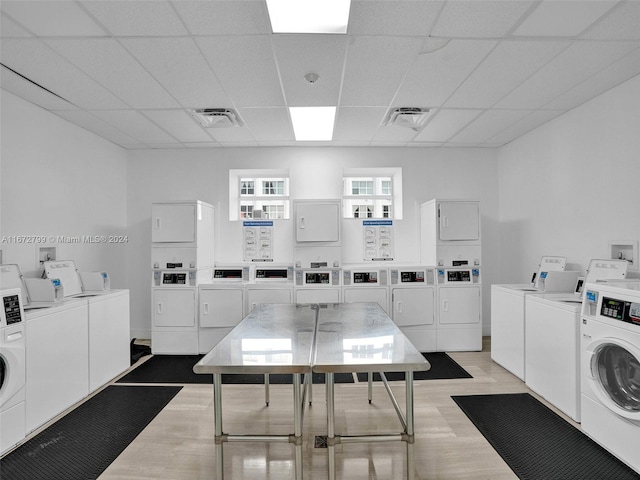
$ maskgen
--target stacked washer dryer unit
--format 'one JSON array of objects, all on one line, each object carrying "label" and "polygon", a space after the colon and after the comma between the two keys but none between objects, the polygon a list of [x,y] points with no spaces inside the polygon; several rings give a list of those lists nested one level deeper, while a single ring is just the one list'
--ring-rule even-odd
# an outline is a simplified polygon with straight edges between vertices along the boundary
[{"label": "stacked washer dryer unit", "polygon": [[437,351],[482,351],[482,322],[481,277],[480,272],[481,258],[480,203],[474,200],[450,200],[434,199],[421,205],[421,264],[436,266],[437,271],[436,288],[437,298],[436,303]]},{"label": "stacked washer dryer unit", "polygon": [[[585,277],[579,277],[573,293],[559,293],[526,295],[525,354],[526,383],[529,388],[543,397],[574,420],[580,423],[580,315]],[[596,260],[591,261],[588,270],[587,279],[590,283],[611,279],[625,279],[629,262],[621,260]]]},{"label": "stacked washer dryer unit", "polygon": [[508,284],[502,285],[494,284],[491,288],[491,359],[501,365],[522,380],[526,381],[525,362],[525,337],[526,303],[526,295],[555,292],[568,293],[573,291],[580,275],[579,271],[565,271],[566,257],[550,256],[543,256],[537,270],[533,275],[531,284]]},{"label": "stacked washer dryer unit", "polygon": [[353,302],[378,303],[389,316],[391,312],[389,299],[390,295],[389,288],[388,269],[372,265],[345,265],[343,268],[343,302]]},{"label": "stacked washer dryer unit", "polygon": [[294,302],[299,304],[310,303],[338,303],[342,302],[341,261],[341,225],[342,221],[340,200],[298,200],[293,203],[294,219],[294,243],[293,247],[294,255]]},{"label": "stacked washer dryer unit", "polygon": [[200,353],[207,353],[243,319],[246,314],[245,305],[245,286],[250,280],[250,265],[217,265],[213,271],[213,282],[209,284],[201,284],[198,288],[198,300],[199,304],[198,315],[198,347]]},{"label": "stacked washer dryer unit", "polygon": [[152,266],[152,353],[157,354],[195,354],[199,353],[198,340],[197,309],[198,285],[211,282],[214,262],[214,206],[198,201],[153,203],[151,216],[152,230],[151,234],[152,240],[151,252]]},{"label": "stacked washer dryer unit", "polygon": [[389,269],[391,301],[391,316],[394,322],[401,330],[421,352],[432,352],[437,350],[436,300],[435,268],[422,266],[396,266]]},{"label": "stacked washer dryer unit", "polygon": [[26,354],[25,317],[20,289],[7,289],[1,291],[0,296],[2,303],[0,307],[0,446],[0,455],[22,441],[26,434],[26,410],[25,406],[26,390]]},{"label": "stacked washer dryer unit", "polygon": [[612,282],[602,283],[586,283],[581,318],[581,397],[582,431],[635,470],[640,473],[640,458],[638,447],[640,436],[640,281]]},{"label": "stacked washer dryer unit", "polygon": [[251,269],[251,279],[250,283],[246,285],[246,301],[245,312],[248,313],[261,303],[290,304],[293,302],[293,292],[294,270],[292,265],[280,265],[258,264]]}]

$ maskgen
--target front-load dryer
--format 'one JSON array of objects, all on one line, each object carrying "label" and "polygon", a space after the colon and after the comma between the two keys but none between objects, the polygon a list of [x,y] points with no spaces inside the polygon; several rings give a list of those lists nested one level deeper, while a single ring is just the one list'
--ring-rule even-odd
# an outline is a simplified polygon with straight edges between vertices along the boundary
[{"label": "front-load dryer", "polygon": [[20,289],[9,289],[1,291],[2,304],[0,308],[0,448],[0,455],[24,439],[26,432],[25,394],[26,364],[25,318]]},{"label": "front-load dryer", "polygon": [[581,402],[582,430],[594,440],[631,467],[640,473],[640,456],[638,452],[638,441],[640,437],[640,282],[612,282],[608,283],[587,283],[582,307],[581,332]]}]

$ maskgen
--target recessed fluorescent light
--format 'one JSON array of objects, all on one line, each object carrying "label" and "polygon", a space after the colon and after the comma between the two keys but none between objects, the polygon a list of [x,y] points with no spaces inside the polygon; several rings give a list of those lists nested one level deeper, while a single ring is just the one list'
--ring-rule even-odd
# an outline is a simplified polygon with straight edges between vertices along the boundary
[{"label": "recessed fluorescent light", "polygon": [[350,0],[266,0],[272,27],[273,33],[327,33],[346,34],[350,7]]},{"label": "recessed fluorescent light", "polygon": [[330,107],[291,107],[289,108],[293,125],[296,141],[328,141],[332,140],[336,108],[332,106]]}]

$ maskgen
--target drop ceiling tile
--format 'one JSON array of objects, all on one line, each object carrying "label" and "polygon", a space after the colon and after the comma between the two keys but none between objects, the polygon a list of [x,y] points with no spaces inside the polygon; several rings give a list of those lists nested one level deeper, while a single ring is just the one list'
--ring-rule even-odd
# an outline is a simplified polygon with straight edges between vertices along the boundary
[{"label": "drop ceiling tile", "polygon": [[285,108],[245,108],[239,110],[247,128],[252,134],[256,141],[261,142],[288,141],[295,141],[293,130],[287,109]]},{"label": "drop ceiling tile", "polygon": [[219,128],[213,128],[207,129],[209,135],[221,144],[236,144],[255,143],[255,139],[249,127],[246,125],[241,127]]},{"label": "drop ceiling tile", "polygon": [[634,0],[633,1],[621,2],[605,17],[582,35],[583,38],[605,40],[640,40],[640,1]]},{"label": "drop ceiling tile", "polygon": [[535,109],[545,106],[560,94],[568,91],[586,78],[590,77],[618,59],[637,48],[636,44],[632,42],[604,42],[591,41],[575,43],[538,71],[496,104],[496,108],[528,108]]},{"label": "drop ceiling tile", "polygon": [[545,106],[545,108],[560,109],[571,109],[599,95],[633,77],[640,74],[640,49],[637,49],[596,74],[559,96],[555,98]]},{"label": "drop ceiling tile", "polygon": [[536,72],[571,43],[567,41],[515,41],[502,41],[486,58],[445,104],[446,107],[473,108],[489,108],[509,93],[521,83]]},{"label": "drop ceiling tile", "polygon": [[46,37],[51,36],[103,36],[107,34],[75,1],[19,0],[3,0],[0,5],[2,11],[36,36]]},{"label": "drop ceiling tile", "polygon": [[[344,35],[274,35],[272,39],[273,47],[278,65],[283,88],[286,93],[286,102],[288,106],[334,106],[338,104],[345,55],[347,48],[348,37]],[[315,83],[311,84],[303,77],[309,73],[315,73],[320,76]]]},{"label": "drop ceiling tile", "polygon": [[411,141],[417,135],[417,131],[410,128],[392,125],[388,126],[383,126],[378,128],[372,140],[372,143],[383,142],[391,142],[406,143]]},{"label": "drop ceiling tile", "polygon": [[258,35],[256,36],[238,36],[200,37],[196,40],[203,53],[223,87],[230,97],[235,106],[261,107],[266,106],[284,106],[282,89],[269,36]]},{"label": "drop ceiling tile", "polygon": [[333,137],[334,141],[349,142],[358,141],[367,142],[372,140],[376,134],[386,113],[387,107],[340,107],[337,111],[336,120]]},{"label": "drop ceiling tile", "polygon": [[209,67],[193,39],[184,37],[178,38],[157,38],[135,38],[121,39],[121,43],[160,84],[185,108],[205,108],[228,107],[232,104],[230,99]]},{"label": "drop ceiling tile", "polygon": [[532,131],[540,126],[565,113],[565,110],[536,110],[518,121],[509,126],[494,136],[485,141],[485,145],[504,145]]},{"label": "drop ceiling tile", "polygon": [[38,39],[5,39],[0,43],[2,62],[9,67],[34,82],[62,97],[80,108],[94,109],[111,108],[115,109],[127,107],[124,103],[103,87],[67,61]]},{"label": "drop ceiling tile", "polygon": [[45,109],[50,110],[77,110],[77,107],[55,95],[33,84],[5,67],[1,67],[0,84],[3,89],[13,94]]},{"label": "drop ceiling tile", "polygon": [[91,0],[81,2],[82,6],[88,10],[95,18],[115,36],[155,36],[184,35],[188,33],[182,22],[168,1],[139,1],[121,0],[99,1]]},{"label": "drop ceiling tile", "polygon": [[431,33],[432,37],[503,38],[527,11],[534,2],[522,0],[457,0],[447,2],[436,24]]},{"label": "drop ceiling tile", "polygon": [[195,35],[240,35],[271,34],[271,27],[266,6],[265,0],[221,1],[180,1],[171,2],[191,33]]},{"label": "drop ceiling tile", "polygon": [[348,29],[349,35],[427,35],[444,4],[444,1],[432,1],[428,2],[412,1],[364,1],[352,0],[351,4]]},{"label": "drop ceiling tile", "polygon": [[573,0],[544,0],[536,6],[535,10],[514,30],[513,35],[520,36],[566,37],[577,36],[613,7],[617,3],[610,0],[577,1]]},{"label": "drop ceiling tile", "polygon": [[54,111],[54,113],[62,118],[118,145],[125,146],[129,146],[141,143],[127,134],[98,118],[90,113],[83,111]]},{"label": "drop ceiling tile", "polygon": [[424,39],[420,37],[378,37],[359,36],[352,37],[347,54],[347,59],[340,102],[341,106],[387,106],[391,103],[398,87],[404,77],[413,64],[422,46]]},{"label": "drop ceiling tile", "polygon": [[402,83],[393,101],[394,105],[401,106],[417,106],[436,107],[441,106],[495,46],[498,42],[487,40],[454,40],[449,40],[446,45],[430,53],[423,53],[418,56],[415,63]]},{"label": "drop ceiling tile", "polygon": [[212,139],[202,127],[187,113],[183,110],[144,110],[140,112],[151,120],[179,141],[182,142],[210,142]]},{"label": "drop ceiling tile", "polygon": [[483,112],[481,110],[449,109],[440,109],[432,114],[432,118],[429,122],[414,139],[414,141],[427,142],[446,142],[479,115]]},{"label": "drop ceiling tile", "polygon": [[178,104],[142,66],[114,39],[100,39],[86,38],[81,40],[71,39],[48,39],[46,43],[76,66],[117,96],[130,106],[134,108],[178,108]]},{"label": "drop ceiling tile", "polygon": [[111,110],[107,111],[95,111],[91,112],[96,116],[115,128],[124,132],[140,142],[148,145],[178,143],[176,139],[173,138],[159,127],[137,111],[129,110]]},{"label": "drop ceiling tile", "polygon": [[[29,37],[33,36],[33,35],[13,21],[12,19],[2,13],[0,16],[0,38],[25,37]],[[0,3],[0,7],[2,7],[3,3]]]},{"label": "drop ceiling tile", "polygon": [[478,144],[484,142],[493,137],[506,128],[528,115],[532,111],[526,110],[489,110],[474,119],[471,123],[450,139],[451,143],[474,143]]}]

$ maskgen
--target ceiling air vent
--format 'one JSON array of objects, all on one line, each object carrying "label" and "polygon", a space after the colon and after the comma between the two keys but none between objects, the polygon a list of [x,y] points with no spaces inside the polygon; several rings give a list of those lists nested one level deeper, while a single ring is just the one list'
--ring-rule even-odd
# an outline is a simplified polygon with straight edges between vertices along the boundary
[{"label": "ceiling air vent", "polygon": [[205,128],[221,128],[243,126],[243,122],[238,114],[235,110],[226,108],[205,108],[199,109],[189,110],[189,112],[199,124]]},{"label": "ceiling air vent", "polygon": [[418,132],[425,124],[431,110],[427,108],[409,107],[401,107],[399,108],[391,108],[388,113],[383,124],[385,126],[391,125],[410,128]]}]

